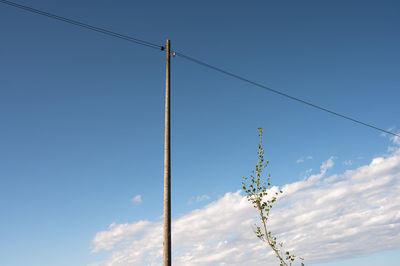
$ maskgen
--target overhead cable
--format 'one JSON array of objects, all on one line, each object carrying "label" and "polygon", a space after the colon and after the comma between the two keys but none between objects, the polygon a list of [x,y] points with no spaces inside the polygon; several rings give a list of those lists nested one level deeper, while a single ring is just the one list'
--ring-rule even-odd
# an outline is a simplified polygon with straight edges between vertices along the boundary
[{"label": "overhead cable", "polygon": [[21,9],[34,13],[38,14],[74,25],[98,32],[111,36],[125,40],[141,45],[160,50],[164,48],[160,45],[159,45],[146,41],[136,38],[121,34],[102,28],[94,26],[77,21],[67,18],[46,12],[26,6],[9,1],[5,0],[0,0],[0,3],[2,3]]},{"label": "overhead cable", "polygon": [[[172,51],[173,55],[176,55],[182,58],[195,63],[211,69],[223,74],[250,84],[263,89],[301,103],[320,110],[345,119],[351,121],[396,137],[400,137],[400,135],[359,120],[346,115],[341,114],[323,107],[301,99],[280,91],[276,90],[264,85],[220,68],[204,62],[195,58],[186,55],[180,52]],[[114,37],[159,50],[165,50],[165,47],[160,45],[136,38],[121,34],[112,31],[97,27],[67,18],[53,14],[5,0],[0,0],[0,2],[8,5],[51,18],[68,23],[91,30],[105,34]]]},{"label": "overhead cable", "polygon": [[334,115],[351,121],[377,130],[400,138],[400,135],[378,127],[339,113],[320,106],[312,103],[290,95],[280,91],[271,88],[259,83],[255,82],[243,77],[215,66],[209,64],[179,52],[175,51],[174,53],[179,56],[187,60],[203,66],[242,81],[253,85],[271,92],[301,103]]}]

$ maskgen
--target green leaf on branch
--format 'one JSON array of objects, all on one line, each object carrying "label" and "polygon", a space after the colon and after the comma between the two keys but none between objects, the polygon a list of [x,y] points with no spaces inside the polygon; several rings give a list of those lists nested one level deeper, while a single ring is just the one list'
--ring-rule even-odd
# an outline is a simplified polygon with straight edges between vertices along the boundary
[{"label": "green leaf on branch", "polygon": [[[270,211],[277,200],[278,193],[283,193],[283,190],[279,190],[279,192],[275,192],[275,196],[271,199],[266,199],[263,197],[268,195],[267,189],[271,186],[271,176],[269,173],[264,181],[262,171],[269,165],[269,161],[264,162],[264,150],[262,146],[262,140],[263,132],[262,127],[258,128],[259,134],[258,153],[257,151],[258,161],[255,166],[255,170],[251,171],[252,175],[250,180],[243,176],[243,189],[249,202],[258,210],[262,224],[262,226],[257,226],[257,230],[255,232],[256,236],[265,242],[273,251],[280,262],[280,265],[285,266],[291,265],[296,259],[295,255],[289,253],[289,251],[283,252],[283,242],[278,243],[280,248],[277,247],[277,238],[272,235],[271,231],[267,229],[268,225]],[[299,260],[305,260],[301,257],[297,257]],[[304,262],[300,264],[304,266]]]}]

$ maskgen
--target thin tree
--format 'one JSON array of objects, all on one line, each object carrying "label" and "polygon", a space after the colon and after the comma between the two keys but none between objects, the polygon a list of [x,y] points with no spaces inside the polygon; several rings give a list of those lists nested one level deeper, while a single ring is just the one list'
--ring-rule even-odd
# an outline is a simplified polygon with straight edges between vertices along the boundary
[{"label": "thin tree", "polygon": [[[250,177],[243,177],[243,189],[249,202],[258,210],[262,226],[256,225],[255,233],[257,237],[268,245],[273,251],[280,262],[280,266],[288,266],[293,264],[296,259],[300,259],[302,266],[304,266],[303,259],[292,254],[288,251],[283,249],[283,242],[277,243],[277,239],[268,228],[268,222],[270,219],[270,212],[277,199],[278,195],[283,193],[283,191],[275,192],[269,192],[268,190],[271,185],[269,173],[267,177],[267,180],[263,182],[262,171],[268,166],[269,162],[264,160],[264,150],[262,146],[262,140],[263,132],[262,128],[258,128],[259,132],[258,134],[259,138],[258,149],[258,161]],[[268,196],[268,192],[273,194]]]}]

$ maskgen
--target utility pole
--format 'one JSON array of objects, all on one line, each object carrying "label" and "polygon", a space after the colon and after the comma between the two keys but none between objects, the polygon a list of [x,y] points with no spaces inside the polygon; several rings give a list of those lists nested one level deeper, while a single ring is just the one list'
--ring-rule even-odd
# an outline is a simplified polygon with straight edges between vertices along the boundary
[{"label": "utility pole", "polygon": [[164,216],[163,239],[163,266],[171,266],[171,161],[170,138],[170,40],[167,40],[166,49],[166,81],[165,104],[165,132],[164,155]]}]

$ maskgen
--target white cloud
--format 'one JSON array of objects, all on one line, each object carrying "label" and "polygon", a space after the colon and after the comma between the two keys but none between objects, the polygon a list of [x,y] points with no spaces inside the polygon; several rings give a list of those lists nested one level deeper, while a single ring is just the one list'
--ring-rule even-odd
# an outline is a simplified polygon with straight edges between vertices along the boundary
[{"label": "white cloud", "polygon": [[395,151],[399,148],[400,144],[400,133],[399,131],[395,131],[395,127],[392,127],[387,130],[390,132],[392,132],[396,134],[397,135],[389,135],[389,134],[385,132],[381,133],[381,136],[386,137],[388,137],[392,145],[388,147],[388,151],[390,152],[394,152]]},{"label": "white cloud", "polygon": [[192,197],[188,202],[188,204],[191,204],[195,202],[198,203],[200,202],[209,200],[211,198],[207,195],[205,194],[200,196],[194,197]]},{"label": "white cloud", "polygon": [[[271,230],[294,254],[305,257],[307,264],[341,258],[353,257],[385,250],[400,248],[400,149],[388,156],[375,158],[369,164],[339,175],[327,176],[327,172],[334,164],[332,156],[320,166],[320,173],[312,175],[305,180],[283,186],[284,192],[271,214]],[[201,209],[195,210],[173,221],[172,229],[173,255],[173,264],[179,266],[224,265],[275,265],[277,261],[271,252],[256,237],[252,231],[252,227],[257,220],[257,214],[239,191],[234,193],[227,193],[221,198],[207,205]],[[102,250],[111,251],[111,254],[105,262],[99,265],[107,266],[132,265],[161,265],[162,253],[162,222],[140,221],[132,224],[111,224],[107,230],[96,234],[92,242],[92,252],[98,252]],[[272,190],[278,190],[275,186]]]},{"label": "white cloud", "polygon": [[400,145],[400,138],[397,134],[396,136],[392,136],[391,139],[392,143],[396,145]]},{"label": "white cloud", "polygon": [[137,195],[130,200],[134,203],[141,203],[142,201],[141,195],[139,194]]},{"label": "white cloud", "polygon": [[204,194],[205,195],[199,196],[196,197],[196,202],[201,202],[207,200],[211,199],[210,198],[209,196]]},{"label": "white cloud", "polygon": [[306,160],[311,160],[312,158],[312,156],[303,156],[299,158],[296,162],[297,163],[302,163]]},{"label": "white cloud", "polygon": [[350,166],[354,163],[350,160],[346,160],[342,162],[344,163],[343,164],[346,166]]}]

